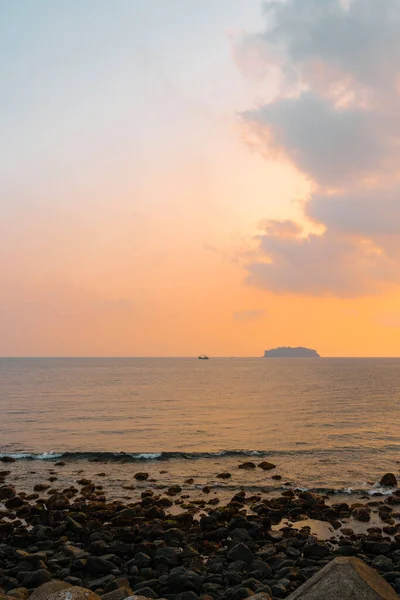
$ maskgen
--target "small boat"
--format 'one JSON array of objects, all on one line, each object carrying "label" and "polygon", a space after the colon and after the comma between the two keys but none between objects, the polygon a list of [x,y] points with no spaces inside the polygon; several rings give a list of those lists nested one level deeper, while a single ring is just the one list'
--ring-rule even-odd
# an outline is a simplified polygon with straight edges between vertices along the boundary
[{"label": "small boat", "polygon": [[210,358],[204,354],[203,355],[199,355],[198,358],[200,360],[207,360]]}]

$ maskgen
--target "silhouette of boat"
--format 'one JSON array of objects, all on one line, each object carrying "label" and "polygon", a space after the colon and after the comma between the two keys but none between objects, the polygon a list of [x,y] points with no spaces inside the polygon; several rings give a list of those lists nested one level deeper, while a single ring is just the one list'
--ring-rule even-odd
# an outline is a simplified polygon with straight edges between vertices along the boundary
[{"label": "silhouette of boat", "polygon": [[198,358],[200,360],[207,360],[210,358],[204,354],[203,355],[199,355]]}]

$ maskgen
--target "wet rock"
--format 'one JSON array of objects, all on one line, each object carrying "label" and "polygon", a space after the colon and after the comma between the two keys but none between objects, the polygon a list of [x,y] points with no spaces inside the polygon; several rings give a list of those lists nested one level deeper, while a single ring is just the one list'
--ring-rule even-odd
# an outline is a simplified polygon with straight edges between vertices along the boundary
[{"label": "wet rock", "polygon": [[107,592],[101,595],[102,600],[124,600],[129,597],[133,594],[132,590],[129,588],[119,588],[121,589],[116,589],[112,591]]},{"label": "wet rock", "polygon": [[101,557],[93,556],[89,556],[86,560],[86,569],[89,573],[94,574],[109,574],[115,569],[115,565],[110,561]]},{"label": "wet rock", "polygon": [[260,463],[257,466],[266,471],[271,470],[276,468],[276,465],[267,461],[264,461]]},{"label": "wet rock", "polygon": [[92,580],[87,584],[87,586],[90,590],[95,591],[99,589],[104,589],[104,587],[110,583],[115,578],[111,575],[108,575]]},{"label": "wet rock", "polygon": [[170,496],[174,496],[181,493],[182,491],[182,490],[181,486],[177,485],[172,485],[174,486],[169,487],[166,493]]},{"label": "wet rock", "polygon": [[281,583],[279,583],[271,585],[271,591],[274,598],[285,598],[287,595],[287,590],[285,586]]},{"label": "wet rock", "polygon": [[14,487],[10,485],[5,485],[0,487],[0,501],[1,501],[12,498],[16,496],[16,491]]},{"label": "wet rock", "polygon": [[143,472],[139,472],[135,474],[134,477],[137,481],[145,481],[148,479],[149,475],[148,473]]},{"label": "wet rock", "polygon": [[316,543],[305,547],[304,550],[304,556],[308,557],[317,558],[315,559],[324,558],[328,556],[329,556],[330,552],[329,548],[325,545],[320,543]]},{"label": "wet rock", "polygon": [[370,510],[367,506],[363,506],[361,507],[357,507],[352,510],[351,514],[353,518],[357,520],[362,522],[366,522],[370,521]]},{"label": "wet rock", "polygon": [[385,556],[381,555],[377,555],[372,562],[372,566],[380,572],[385,572],[394,571],[394,565],[393,561],[389,558]]},{"label": "wet rock", "polygon": [[17,600],[26,600],[29,595],[29,591],[25,588],[16,588],[12,590],[10,590],[7,594],[7,598],[11,598]]},{"label": "wet rock", "polygon": [[388,487],[397,487],[397,480],[394,474],[392,473],[387,473],[381,478],[380,483],[380,485]]},{"label": "wet rock", "polygon": [[203,578],[192,570],[188,570],[183,567],[176,567],[170,571],[167,581],[168,586],[173,590],[180,591],[189,590],[198,591],[201,589]]},{"label": "wet rock", "polygon": [[252,597],[255,595],[253,591],[249,588],[240,587],[240,588],[235,591],[231,596],[231,600],[242,600],[251,596]]},{"label": "wet rock", "polygon": [[31,588],[35,588],[40,586],[50,581],[51,580],[51,576],[50,572],[45,569],[39,569],[27,574],[24,578],[22,582],[24,587]]},{"label": "wet rock", "polygon": [[252,552],[244,543],[239,543],[232,548],[228,553],[227,557],[229,562],[242,561],[246,563],[251,563],[254,557]]},{"label": "wet rock", "polygon": [[70,502],[67,496],[63,494],[56,493],[48,498],[46,502],[46,507],[47,505],[48,510],[64,510],[70,508]]}]

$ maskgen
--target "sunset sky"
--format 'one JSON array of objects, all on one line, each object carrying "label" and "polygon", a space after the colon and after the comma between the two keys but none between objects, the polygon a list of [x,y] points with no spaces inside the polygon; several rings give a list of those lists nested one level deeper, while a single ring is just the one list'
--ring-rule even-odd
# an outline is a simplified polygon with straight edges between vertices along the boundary
[{"label": "sunset sky", "polygon": [[324,356],[400,356],[400,0],[98,0],[17,0],[0,2],[0,356],[189,356],[204,352],[212,356],[257,356],[276,345],[305,345],[316,349]]}]

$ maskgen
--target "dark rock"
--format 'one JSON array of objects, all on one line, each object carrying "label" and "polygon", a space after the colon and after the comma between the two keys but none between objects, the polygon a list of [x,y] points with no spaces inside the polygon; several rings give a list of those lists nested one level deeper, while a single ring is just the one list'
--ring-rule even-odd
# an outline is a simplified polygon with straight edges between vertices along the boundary
[{"label": "dark rock", "polygon": [[4,456],[0,458],[0,461],[6,463],[11,463],[16,462],[16,459],[10,456]]},{"label": "dark rock", "polygon": [[377,555],[372,562],[372,566],[376,569],[381,572],[385,572],[394,571],[394,565],[393,561],[389,558],[385,556],[381,555]]},{"label": "dark rock", "polygon": [[370,521],[370,510],[368,507],[364,506],[362,507],[357,507],[352,510],[352,517],[357,520],[362,522],[366,522]]},{"label": "dark rock", "polygon": [[70,506],[70,502],[68,498],[65,494],[58,494],[58,493],[49,497],[46,502],[46,507],[47,505],[48,510],[64,510],[69,508]]},{"label": "dark rock", "polygon": [[304,556],[308,557],[317,558],[324,558],[328,556],[329,556],[330,552],[329,548],[327,546],[320,543],[315,543],[304,548]]},{"label": "dark rock", "polygon": [[281,583],[277,583],[272,585],[271,586],[271,591],[274,598],[285,598],[287,594],[287,591],[285,586]]},{"label": "dark rock", "polygon": [[387,473],[381,478],[380,483],[380,485],[390,487],[397,487],[397,480],[394,474],[392,473]]},{"label": "dark rock", "polygon": [[50,581],[51,579],[51,574],[45,569],[39,569],[27,574],[24,578],[22,582],[25,587],[29,588],[35,588]]},{"label": "dark rock", "polygon": [[232,548],[228,553],[227,557],[230,562],[239,561],[243,561],[246,563],[251,563],[254,557],[252,552],[244,543],[239,543]]},{"label": "dark rock", "polygon": [[232,477],[232,475],[231,474],[227,472],[222,472],[224,473],[219,473],[217,476],[217,478],[224,479],[228,479]]},{"label": "dark rock", "polygon": [[255,595],[253,591],[249,588],[240,587],[239,589],[238,589],[231,595],[230,600],[242,600],[251,596]]},{"label": "dark rock", "polygon": [[100,589],[104,589],[106,585],[113,581],[114,577],[111,575],[108,575],[101,577],[91,581],[86,585],[89,589],[94,591]]},{"label": "dark rock", "polygon": [[148,479],[149,475],[148,473],[140,472],[139,472],[135,474],[134,477],[137,481],[144,481]]},{"label": "dark rock", "polygon": [[266,470],[271,470],[276,468],[276,465],[267,461],[264,461],[258,464],[258,465],[261,469]]},{"label": "dark rock", "polygon": [[167,582],[169,587],[173,590],[180,591],[189,590],[198,591],[201,589],[202,581],[202,577],[193,571],[185,569],[184,567],[176,567],[170,571]]},{"label": "dark rock", "polygon": [[12,498],[16,496],[16,491],[14,487],[10,485],[5,485],[0,487],[0,501]]},{"label": "dark rock", "polygon": [[101,595],[102,600],[124,600],[129,597],[133,595],[132,589],[128,588],[119,588],[121,589],[116,589],[105,593]]},{"label": "dark rock", "polygon": [[149,587],[145,587],[140,590],[140,596],[139,596],[135,594],[133,597],[135,600],[139,600],[139,598],[144,600],[147,599],[156,599],[160,596]]},{"label": "dark rock", "polygon": [[101,557],[89,556],[86,560],[86,565],[85,567],[88,572],[95,575],[100,574],[106,574],[110,573],[115,569],[115,565],[110,561]]},{"label": "dark rock", "polygon": [[250,460],[239,465],[238,469],[252,469],[256,468],[256,467],[255,463],[251,462]]}]

